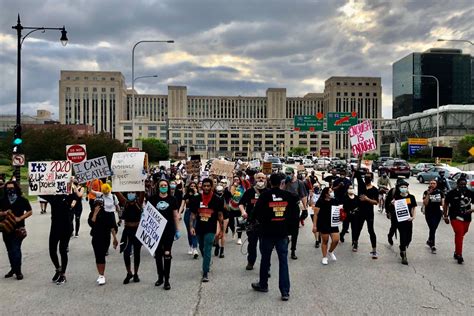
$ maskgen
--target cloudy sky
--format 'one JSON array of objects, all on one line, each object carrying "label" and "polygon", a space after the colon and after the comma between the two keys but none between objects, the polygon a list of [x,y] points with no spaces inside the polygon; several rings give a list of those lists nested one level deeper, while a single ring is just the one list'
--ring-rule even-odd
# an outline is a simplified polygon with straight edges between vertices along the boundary
[{"label": "cloudy sky", "polygon": [[287,96],[302,96],[309,92],[323,92],[324,80],[332,76],[382,76],[383,92],[383,116],[391,118],[392,89],[391,85],[392,63],[414,51],[423,51],[432,47],[457,47],[474,55],[472,46],[460,44],[436,42],[438,38],[474,39],[474,5],[472,0],[409,0],[376,1],[322,0],[258,0],[132,0],[0,0],[0,114],[16,114],[16,31],[11,28],[20,13],[23,26],[67,27],[69,44],[63,48],[59,41],[60,31],[35,32],[25,40],[22,50],[22,111],[26,114],[34,114],[38,108],[47,109],[58,115],[58,83],[60,70],[89,70],[122,71],[127,81],[127,85],[131,85],[131,53],[134,43],[140,40],[174,40],[175,44],[141,44],[135,52],[135,76],[158,74],[158,78],[136,81],[138,93],[166,94],[168,85],[187,85],[189,95],[230,95],[263,96],[267,87],[287,87]]}]

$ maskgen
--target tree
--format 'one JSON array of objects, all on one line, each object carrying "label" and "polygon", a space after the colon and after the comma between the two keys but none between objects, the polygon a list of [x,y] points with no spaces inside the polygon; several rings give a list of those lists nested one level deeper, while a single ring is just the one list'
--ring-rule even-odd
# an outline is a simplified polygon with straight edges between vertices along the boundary
[{"label": "tree", "polygon": [[74,144],[76,138],[72,130],[64,126],[58,125],[52,125],[45,128],[36,129],[36,128],[25,129],[22,136],[24,140],[21,146],[24,153],[28,161],[39,161],[62,160],[66,160],[66,145]]},{"label": "tree", "polygon": [[101,133],[99,134],[88,135],[84,137],[78,138],[76,142],[86,145],[87,153],[87,158],[91,159],[103,156],[106,156],[109,163],[111,162],[112,157],[113,153],[118,152],[124,152],[127,150],[126,145],[115,139],[111,138],[110,134],[106,133]]},{"label": "tree", "polygon": [[474,147],[474,135],[466,135],[460,140],[455,148],[455,154],[454,152],[455,159],[459,161],[463,161],[467,160],[470,156],[469,152],[470,148]]},{"label": "tree", "polygon": [[309,151],[308,152],[308,148],[304,147],[292,147],[288,153],[290,156],[293,155],[298,156],[307,155]]},{"label": "tree", "polygon": [[400,148],[401,154],[401,158],[407,160],[408,158],[408,142],[403,142],[405,143],[402,143]]},{"label": "tree", "polygon": [[148,157],[149,161],[154,162],[156,162],[162,160],[168,160],[169,156],[169,150],[167,145],[164,141],[154,138],[149,138],[145,139],[142,139],[142,150],[147,153],[148,153]]}]

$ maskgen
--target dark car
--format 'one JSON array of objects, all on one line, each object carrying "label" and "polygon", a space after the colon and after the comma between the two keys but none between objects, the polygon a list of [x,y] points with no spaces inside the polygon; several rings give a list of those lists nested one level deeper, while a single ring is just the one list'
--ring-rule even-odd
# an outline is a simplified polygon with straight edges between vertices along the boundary
[{"label": "dark car", "polygon": [[332,169],[343,170],[347,170],[347,164],[345,160],[333,160],[329,163],[328,167],[328,171],[331,171]]},{"label": "dark car", "polygon": [[405,160],[400,159],[397,159],[393,160],[387,160],[383,165],[379,167],[378,172],[379,177],[384,171],[390,178],[395,178],[398,176],[404,176],[408,179],[410,177],[411,173],[411,169],[409,165]]},{"label": "dark car", "polygon": [[295,161],[294,157],[287,157],[286,159],[286,163],[289,164],[294,164],[295,162]]},{"label": "dark car", "polygon": [[395,159],[391,157],[379,157],[378,159],[373,161],[371,166],[372,172],[374,172],[378,171],[378,168],[383,165],[386,161]]},{"label": "dark car", "polygon": [[283,166],[283,165],[279,157],[268,157],[266,161],[272,163],[272,169],[276,169],[281,170]]}]

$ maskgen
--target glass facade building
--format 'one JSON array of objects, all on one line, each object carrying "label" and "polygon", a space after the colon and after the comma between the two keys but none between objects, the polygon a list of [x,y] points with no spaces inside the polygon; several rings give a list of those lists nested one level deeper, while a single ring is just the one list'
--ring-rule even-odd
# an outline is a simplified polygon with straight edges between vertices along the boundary
[{"label": "glass facade building", "polygon": [[404,116],[419,112],[436,107],[436,95],[437,91],[436,82],[433,78],[425,77],[413,77],[413,75],[430,75],[436,77],[439,81],[439,106],[449,104],[471,104],[474,97],[473,92],[472,56],[466,54],[462,54],[462,51],[457,49],[431,49],[423,53],[413,53],[401,59],[393,64],[393,118]]}]

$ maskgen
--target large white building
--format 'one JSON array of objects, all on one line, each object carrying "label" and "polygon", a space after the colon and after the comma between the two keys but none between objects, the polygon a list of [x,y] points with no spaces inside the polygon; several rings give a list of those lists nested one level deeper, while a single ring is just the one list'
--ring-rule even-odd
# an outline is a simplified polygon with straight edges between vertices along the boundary
[{"label": "large white building", "polygon": [[[332,77],[325,81],[324,93],[309,93],[302,97],[288,97],[285,88],[268,88],[265,96],[250,97],[246,96],[189,96],[185,86],[168,86],[168,95],[147,95],[135,93],[135,137],[140,138],[158,138],[166,140],[189,153],[201,154],[207,157],[222,155],[248,154],[259,152],[285,153],[293,147],[306,147],[312,153],[319,156],[320,151],[329,149],[331,156],[347,157],[349,153],[347,133],[325,132],[294,132],[294,115],[315,115],[319,112],[325,114],[329,112],[357,112],[359,120],[370,118],[377,130],[381,117],[381,79],[377,77]],[[59,91],[60,122],[66,124],[92,124],[97,132],[109,132],[115,138],[125,143],[132,139],[132,91],[126,88],[124,76],[119,72],[87,71],[61,71]],[[381,138],[377,135],[378,144]]]}]

